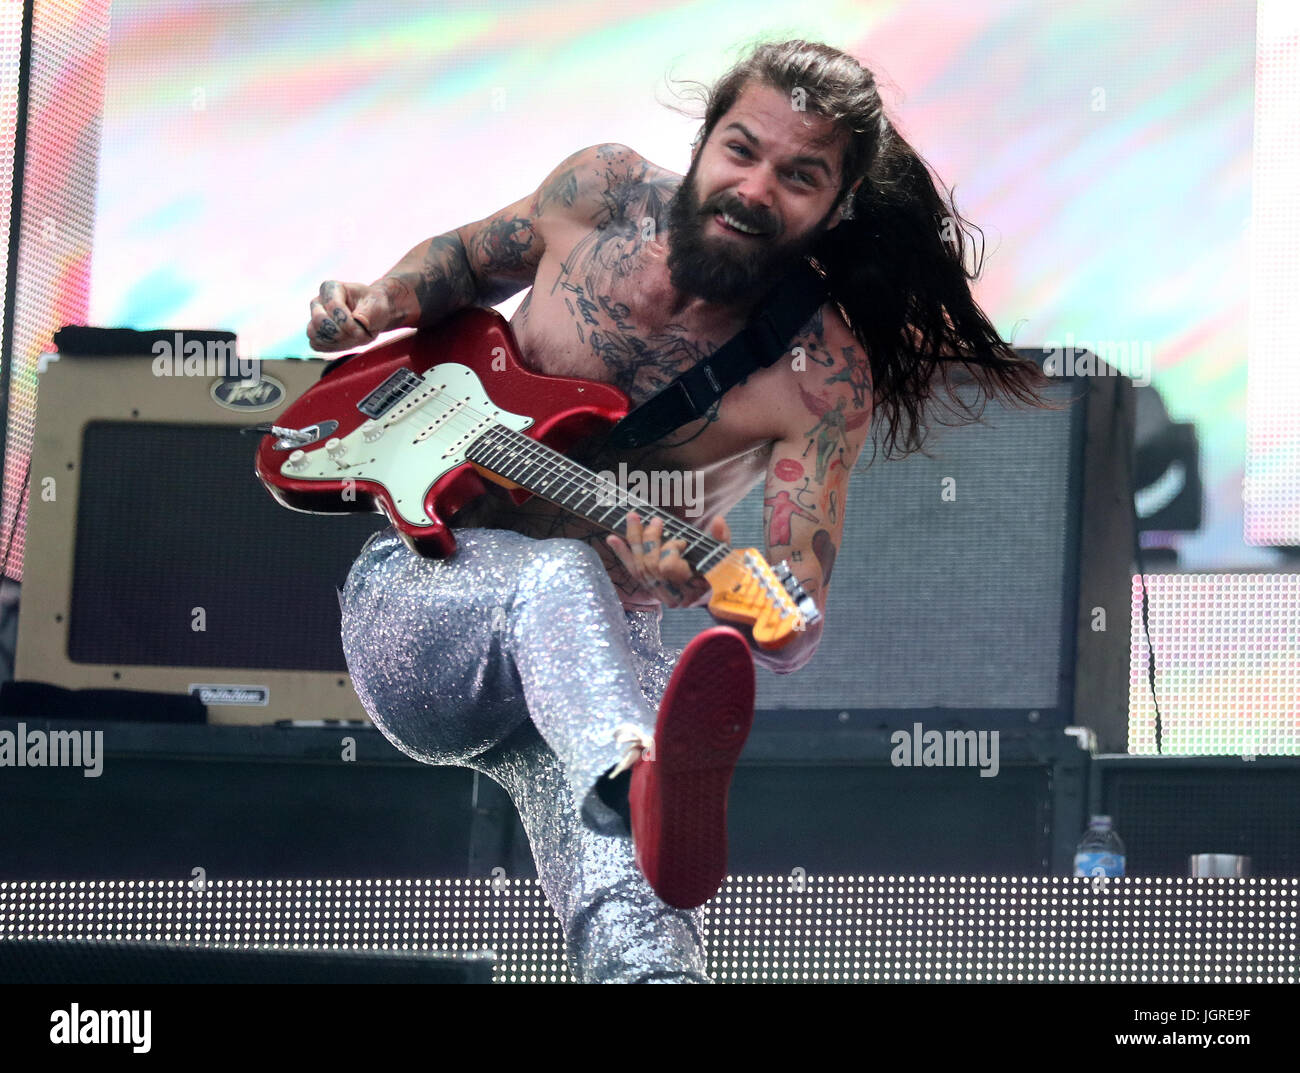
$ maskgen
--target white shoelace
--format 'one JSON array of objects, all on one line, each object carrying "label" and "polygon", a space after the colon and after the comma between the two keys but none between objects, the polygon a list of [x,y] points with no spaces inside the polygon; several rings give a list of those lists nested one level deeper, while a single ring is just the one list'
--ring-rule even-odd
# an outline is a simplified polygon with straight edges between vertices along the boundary
[{"label": "white shoelace", "polygon": [[635,762],[643,758],[653,759],[653,737],[631,723],[625,723],[616,728],[613,735],[615,743],[624,747],[624,756],[608,777],[615,777],[632,766]]}]

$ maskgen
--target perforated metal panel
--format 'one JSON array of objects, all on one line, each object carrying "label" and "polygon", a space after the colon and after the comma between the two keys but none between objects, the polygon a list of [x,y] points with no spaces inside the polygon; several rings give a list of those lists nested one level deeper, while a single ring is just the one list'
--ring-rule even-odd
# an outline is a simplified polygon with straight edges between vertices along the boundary
[{"label": "perforated metal panel", "polygon": [[[8,368],[10,397],[0,522],[0,548],[8,549],[4,573],[21,580],[27,505],[26,480],[34,431],[39,355],[53,349],[52,333],[64,324],[84,324],[87,318],[92,240],[110,0],[44,0],[34,5],[27,136],[23,149],[24,173],[11,364]],[[6,9],[22,9],[23,4],[6,4]]]},{"label": "perforated metal panel", "polygon": [[1243,486],[1245,543],[1249,545],[1300,545],[1300,441],[1295,434],[1297,407],[1300,403],[1300,371],[1294,359],[1295,342],[1300,333],[1300,310],[1294,298],[1300,285],[1300,208],[1295,197],[1296,172],[1300,167],[1300,126],[1296,122],[1297,101],[1300,97],[1300,18],[1295,5],[1284,0],[1260,0],[1257,18],[1253,162],[1250,232],[1250,307],[1245,476]]},{"label": "perforated metal panel", "polygon": [[[1128,753],[1156,754],[1156,700],[1161,716],[1161,752],[1168,755],[1300,756],[1300,574],[1280,573],[1171,573],[1146,575],[1150,647],[1142,623],[1142,578],[1132,579],[1132,629]],[[1155,654],[1155,698],[1152,694],[1148,663],[1152,649]]]},{"label": "perforated metal panel", "polygon": [[[9,207],[12,201],[18,114],[18,102],[23,10],[23,4],[11,3],[0,6],[0,207],[0,251],[0,295],[5,295],[8,276],[8,255],[12,222]],[[0,333],[3,332],[7,310],[0,300]]]},{"label": "perforated metal panel", "polygon": [[[1017,878],[810,876],[732,876],[704,912],[709,969],[718,982],[1296,982],[1300,977],[1297,937],[1300,879],[1236,880]],[[571,982],[558,924],[535,881],[499,880],[323,880],[210,882],[200,891],[182,882],[0,883],[0,938],[37,936],[280,945],[305,949],[495,950],[497,982]]]}]

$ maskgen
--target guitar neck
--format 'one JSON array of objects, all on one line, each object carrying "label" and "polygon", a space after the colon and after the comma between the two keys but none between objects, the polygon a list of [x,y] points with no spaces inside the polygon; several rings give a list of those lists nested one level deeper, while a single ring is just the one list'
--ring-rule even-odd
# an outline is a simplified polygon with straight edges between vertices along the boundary
[{"label": "guitar neck", "polygon": [[466,448],[466,458],[536,495],[608,531],[626,538],[625,518],[629,511],[635,511],[644,525],[657,516],[663,522],[663,541],[683,539],[687,543],[681,554],[697,573],[705,574],[729,554],[730,547],[667,512],[660,509],[552,449],[508,427],[495,423]]}]

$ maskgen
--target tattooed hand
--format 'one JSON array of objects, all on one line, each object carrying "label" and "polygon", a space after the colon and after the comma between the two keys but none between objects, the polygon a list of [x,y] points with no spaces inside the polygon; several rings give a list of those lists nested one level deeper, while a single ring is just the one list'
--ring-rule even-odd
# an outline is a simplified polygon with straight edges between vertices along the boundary
[{"label": "tattooed hand", "polygon": [[396,316],[390,294],[383,287],[329,280],[321,284],[319,295],[310,302],[311,319],[305,333],[312,348],[321,351],[337,351],[363,346],[374,340],[378,334],[389,329]]},{"label": "tattooed hand", "polygon": [[[680,538],[663,542],[663,521],[656,516],[643,528],[639,515],[632,511],[626,518],[626,541],[615,535],[608,536],[605,541],[632,577],[636,578],[645,590],[667,607],[693,606],[712,590],[704,576],[696,574],[691,566],[680,554],[688,542]],[[710,525],[709,534],[723,543],[730,543],[730,530],[724,518],[718,516]]]}]

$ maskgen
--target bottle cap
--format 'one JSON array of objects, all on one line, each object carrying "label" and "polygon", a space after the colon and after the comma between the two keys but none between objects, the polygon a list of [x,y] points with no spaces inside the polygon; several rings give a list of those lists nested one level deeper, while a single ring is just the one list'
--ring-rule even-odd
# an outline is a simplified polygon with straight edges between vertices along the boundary
[{"label": "bottle cap", "polygon": [[1091,817],[1091,826],[1108,827],[1112,826],[1112,818],[1107,815],[1095,815]]}]

